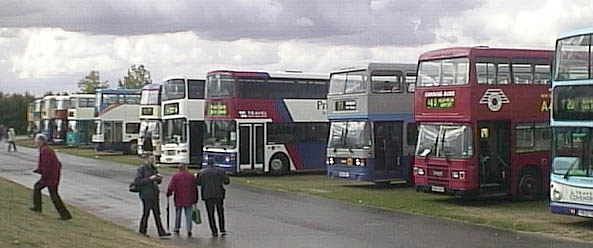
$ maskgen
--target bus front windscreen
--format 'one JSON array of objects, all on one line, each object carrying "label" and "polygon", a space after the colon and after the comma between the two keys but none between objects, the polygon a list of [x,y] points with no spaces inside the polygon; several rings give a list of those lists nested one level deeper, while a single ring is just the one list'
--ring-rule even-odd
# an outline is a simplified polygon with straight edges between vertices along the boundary
[{"label": "bus front windscreen", "polygon": [[212,74],[207,77],[206,94],[206,98],[224,97],[228,97],[233,95],[233,85],[234,79],[231,74]]},{"label": "bus front windscreen", "polygon": [[217,147],[227,149],[232,149],[236,147],[237,137],[236,122],[232,120],[206,120],[205,123],[204,146],[215,148]]},{"label": "bus front windscreen", "polygon": [[163,86],[163,93],[162,100],[164,101],[168,100],[181,99],[185,98],[185,80],[183,79],[172,79],[167,81],[166,81]]},{"label": "bus front windscreen", "polygon": [[418,138],[416,152],[416,156],[425,157],[429,156],[432,157],[455,158],[468,158],[473,155],[472,134],[471,128],[467,125],[451,124],[421,124],[418,129]]},{"label": "bus front windscreen", "polygon": [[593,177],[593,139],[591,139],[592,132],[591,128],[573,128],[563,127],[561,128],[554,128],[554,143],[552,168],[552,173],[565,176],[570,176]]},{"label": "bus front windscreen", "polygon": [[360,93],[366,93],[367,77],[367,73],[363,70],[364,71],[341,72],[332,74],[330,80],[329,95],[351,94]]},{"label": "bus front windscreen", "polygon": [[554,78],[556,80],[575,80],[592,78],[593,60],[591,48],[591,34],[575,36],[558,40],[556,46]]},{"label": "bus front windscreen", "polygon": [[461,85],[468,84],[469,76],[469,60],[466,56],[461,58],[451,58],[432,60],[424,61],[420,61],[416,87],[427,87],[453,85]]},{"label": "bus front windscreen", "polygon": [[163,120],[163,139],[165,144],[178,144],[187,142],[187,122],[185,118],[179,118],[173,119]]},{"label": "bus front windscreen", "polygon": [[372,145],[370,123],[365,121],[337,121],[331,123],[330,138],[329,136],[328,148],[340,148],[363,149],[370,149]]}]

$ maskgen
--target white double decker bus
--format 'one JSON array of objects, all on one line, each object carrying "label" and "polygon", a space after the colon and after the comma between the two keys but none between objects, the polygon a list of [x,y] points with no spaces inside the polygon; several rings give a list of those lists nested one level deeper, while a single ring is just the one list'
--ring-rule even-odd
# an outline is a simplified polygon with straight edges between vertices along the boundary
[{"label": "white double decker bus", "polygon": [[94,132],[94,117],[95,95],[91,94],[74,94],[70,96],[70,102],[67,117],[68,129],[66,133],[66,144],[73,147],[82,146],[87,146],[92,144],[91,139]]},{"label": "white double decker bus", "polygon": [[162,136],[161,155],[159,160],[161,164],[173,164],[184,163],[199,167],[201,164],[202,144],[204,125],[204,94],[205,80],[194,77],[171,77],[164,80],[162,92]]},{"label": "white double decker bus", "polygon": [[161,133],[161,98],[162,84],[149,84],[144,86],[141,92],[139,115],[140,121],[140,133],[138,141],[138,154],[144,154],[144,143],[147,138],[151,139],[153,154],[157,157],[157,162],[160,157]]},{"label": "white double decker bus", "polygon": [[126,153],[137,153],[137,141],[140,129],[139,112],[140,92],[136,89],[99,89],[96,94],[95,103],[95,133],[92,137],[92,142],[96,144],[96,150],[120,151]]}]

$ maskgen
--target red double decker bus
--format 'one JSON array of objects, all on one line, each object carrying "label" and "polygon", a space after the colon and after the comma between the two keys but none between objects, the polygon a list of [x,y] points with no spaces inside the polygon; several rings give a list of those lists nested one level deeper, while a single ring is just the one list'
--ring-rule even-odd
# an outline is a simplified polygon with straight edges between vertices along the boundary
[{"label": "red double decker bus", "polygon": [[473,196],[496,196],[505,195],[520,199],[535,199],[547,190],[548,181],[551,132],[549,126],[549,115],[550,101],[548,87],[553,50],[504,49],[483,47],[449,48],[426,52],[420,56],[415,96],[415,121],[420,124],[413,170],[417,191],[445,193],[460,197]]}]

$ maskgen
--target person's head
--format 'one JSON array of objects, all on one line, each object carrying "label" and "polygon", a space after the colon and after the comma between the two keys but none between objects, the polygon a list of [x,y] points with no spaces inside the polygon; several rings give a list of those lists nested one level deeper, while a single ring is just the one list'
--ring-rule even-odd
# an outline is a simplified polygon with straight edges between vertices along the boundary
[{"label": "person's head", "polygon": [[188,165],[184,163],[180,163],[179,166],[179,171],[186,171],[188,167]]},{"label": "person's head", "polygon": [[209,159],[208,161],[207,159],[207,167],[212,168],[214,167],[214,160],[213,159]]},{"label": "person's head", "polygon": [[155,158],[152,152],[145,152],[143,155],[144,160],[145,164],[150,165],[154,165],[155,161]]},{"label": "person's head", "polygon": [[47,142],[47,137],[43,134],[39,133],[35,136],[34,141],[38,148],[46,144]]}]

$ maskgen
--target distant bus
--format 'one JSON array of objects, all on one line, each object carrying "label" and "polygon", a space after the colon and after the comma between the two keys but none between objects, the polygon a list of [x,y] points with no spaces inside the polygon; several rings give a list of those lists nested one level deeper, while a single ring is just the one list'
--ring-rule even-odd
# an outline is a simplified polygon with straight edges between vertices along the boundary
[{"label": "distant bus", "polygon": [[204,164],[212,160],[215,166],[232,173],[253,172],[276,174],[285,174],[291,171],[316,170],[325,170],[325,148],[329,128],[326,110],[326,96],[329,82],[328,75],[297,73],[273,73],[254,71],[236,71],[220,70],[207,73],[206,98],[206,115],[204,139]]},{"label": "distant bus", "polygon": [[550,100],[548,86],[553,55],[552,50],[502,49],[483,47],[449,48],[426,52],[420,56],[415,95],[415,121],[420,125],[413,170],[416,188],[427,192],[445,193],[457,196],[509,196],[519,199],[533,199],[547,192],[549,181],[549,164],[551,131],[549,127],[549,116]]},{"label": "distant bus", "polygon": [[132,154],[137,152],[137,142],[140,128],[139,111],[140,94],[138,90],[134,89],[98,89],[95,98],[95,133],[92,137],[92,142],[96,144],[95,148],[99,151],[107,150],[110,151],[118,151]]},{"label": "distant bus", "polygon": [[392,181],[411,181],[411,162],[414,152],[417,129],[413,121],[414,86],[416,78],[416,64],[398,64],[372,63],[364,66],[340,69],[331,73],[329,92],[327,98],[329,109],[328,117],[331,124],[329,139],[327,146],[327,175],[331,178],[343,178],[381,183],[388,183]]},{"label": "distant bus", "polygon": [[95,130],[94,127],[94,117],[95,95],[91,94],[74,94],[70,96],[70,102],[67,115],[68,121],[68,129],[66,135],[66,144],[73,147],[82,146],[87,146],[92,145],[92,136]]},{"label": "distant bus", "polygon": [[183,163],[192,165],[192,167],[201,167],[201,155],[204,126],[204,88],[205,80],[201,79],[186,77],[171,77],[163,81],[161,119],[162,117],[162,139],[160,164],[174,164]]},{"label": "distant bus", "polygon": [[553,148],[550,193],[550,209],[552,213],[571,215],[593,218],[593,63],[592,48],[593,28],[570,32],[560,35],[556,43],[556,50],[552,85],[553,89],[553,107],[551,117],[551,125],[553,129]]},{"label": "distant bus", "polygon": [[149,84],[144,86],[141,92],[139,115],[140,121],[140,133],[138,141],[138,154],[144,154],[144,149],[143,145],[146,138],[150,138],[153,146],[153,153],[157,159],[160,159],[161,143],[161,96],[162,84]]},{"label": "distant bus", "polygon": [[51,121],[53,124],[51,134],[53,144],[66,144],[67,120],[67,116],[68,110],[70,103],[70,96],[55,96],[55,100],[56,104],[54,111],[53,121]]},{"label": "distant bus", "polygon": [[43,97],[42,101],[41,112],[41,125],[40,132],[46,136],[49,142],[53,142],[53,132],[55,124],[55,110],[57,106],[56,98],[57,96],[52,95],[48,95]]},{"label": "distant bus", "polygon": [[43,98],[38,99],[34,100],[33,105],[33,109],[31,127],[30,131],[32,134],[36,134],[41,132],[42,118],[42,112]]}]

